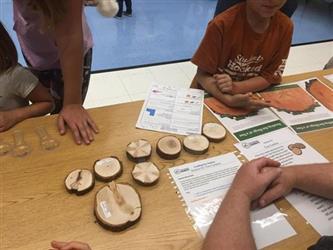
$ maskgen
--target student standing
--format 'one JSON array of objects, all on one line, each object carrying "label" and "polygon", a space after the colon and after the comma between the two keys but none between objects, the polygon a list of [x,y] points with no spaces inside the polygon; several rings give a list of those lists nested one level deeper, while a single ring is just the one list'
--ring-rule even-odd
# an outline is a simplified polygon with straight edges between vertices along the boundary
[{"label": "student standing", "polygon": [[[126,16],[132,16],[132,0],[117,0],[118,1],[119,9],[117,14],[116,17],[122,17],[122,13],[123,14]],[[125,13],[124,11],[123,13],[123,2],[125,1],[126,9]]]},{"label": "student standing", "polygon": [[251,93],[265,89],[273,84],[280,83],[282,74],[284,69],[290,48],[293,30],[293,25],[290,19],[279,10],[287,0],[278,0],[270,1],[268,5],[265,0],[248,0],[234,6],[217,16],[209,23],[204,37],[198,49],[192,58],[192,62],[198,66],[197,74],[192,82],[191,88],[202,88],[226,105],[232,107],[260,108],[268,104],[261,101],[255,101],[251,99]]},{"label": "student standing", "polygon": [[94,133],[98,132],[97,126],[82,105],[88,88],[89,83],[93,43],[91,34],[83,12],[84,0],[13,0],[14,10],[14,28],[17,34],[20,45],[25,58],[28,64],[43,85],[50,89],[52,95],[55,101],[55,113],[59,113],[57,126],[61,134],[66,133],[66,125],[70,128],[77,144],[85,143],[88,144],[94,140]]}]

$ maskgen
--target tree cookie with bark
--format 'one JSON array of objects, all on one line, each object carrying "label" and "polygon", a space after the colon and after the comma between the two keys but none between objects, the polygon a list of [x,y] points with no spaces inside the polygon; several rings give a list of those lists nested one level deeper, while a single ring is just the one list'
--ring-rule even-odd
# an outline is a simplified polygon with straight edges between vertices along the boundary
[{"label": "tree cookie with bark", "polygon": [[146,161],[150,158],[152,151],[152,147],[150,143],[146,140],[142,139],[139,139],[139,140],[129,143],[126,150],[127,157],[132,161],[136,162],[137,163]]},{"label": "tree cookie with bark", "polygon": [[90,170],[82,169],[77,169],[68,174],[68,175],[65,180],[65,186],[68,192],[73,193],[77,195],[82,195],[90,191],[94,186],[94,177]]},{"label": "tree cookie with bark", "polygon": [[133,225],[139,221],[141,217],[142,210],[140,197],[138,193],[131,185],[123,183],[115,183],[114,181],[101,188],[97,193],[95,199],[95,205],[94,212],[98,222],[105,228],[114,231],[121,231]]},{"label": "tree cookie with bark", "polygon": [[220,142],[225,138],[226,134],[226,129],[221,125],[217,123],[205,123],[202,130],[202,134],[207,137],[209,141],[217,143],[218,142]]},{"label": "tree cookie with bark", "polygon": [[160,172],[156,165],[151,162],[142,162],[144,163],[139,163],[135,165],[132,172],[132,176],[135,181],[140,184],[146,186],[151,186],[157,183],[159,179],[160,175]]},{"label": "tree cookie with bark", "polygon": [[119,177],[122,173],[123,169],[121,161],[116,157],[111,156],[111,157],[104,158],[96,161],[94,164],[94,171],[96,178],[97,179],[101,181],[107,181],[105,182],[111,181]]},{"label": "tree cookie with bark", "polygon": [[182,149],[182,145],[180,140],[177,137],[173,136],[164,136],[158,140],[156,148],[156,151],[159,156],[164,159],[170,160],[178,158],[180,154]]},{"label": "tree cookie with bark", "polygon": [[192,135],[186,136],[183,142],[184,147],[185,151],[195,155],[199,155],[203,154],[207,152],[209,147],[209,143],[208,139],[204,136],[202,135],[198,135],[194,134]]}]

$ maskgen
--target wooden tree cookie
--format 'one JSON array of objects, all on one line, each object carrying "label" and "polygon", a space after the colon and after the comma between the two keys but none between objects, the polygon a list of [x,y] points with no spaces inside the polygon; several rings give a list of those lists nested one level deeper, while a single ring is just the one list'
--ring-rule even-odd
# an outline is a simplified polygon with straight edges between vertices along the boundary
[{"label": "wooden tree cookie", "polygon": [[203,129],[202,131],[203,135],[207,137],[209,141],[214,142],[218,142],[222,141],[225,137],[226,136],[226,132],[225,128],[221,125],[217,123],[206,123],[205,125],[204,123]]},{"label": "wooden tree cookie", "polygon": [[150,186],[156,184],[158,181],[160,176],[160,172],[156,165],[155,165],[151,162],[145,162],[136,164],[133,169],[132,174],[133,179],[140,184],[146,186]]},{"label": "wooden tree cookie", "polygon": [[139,140],[129,143],[126,150],[127,156],[130,160],[135,162],[137,163],[146,161],[150,158],[152,151],[152,147],[150,143],[146,140],[142,139],[139,139]]},{"label": "wooden tree cookie", "polygon": [[111,181],[119,177],[122,173],[122,168],[123,170],[122,164],[117,157],[111,157],[104,158],[96,161],[94,164],[94,171],[96,178],[97,179],[103,181]]},{"label": "wooden tree cookie", "polygon": [[107,185],[100,189],[97,193],[95,199],[95,205],[94,212],[97,220],[103,227],[112,231],[120,231],[124,230],[139,221],[142,211],[141,204],[141,200],[139,195],[135,189],[129,184],[111,182]]},{"label": "wooden tree cookie", "polygon": [[160,138],[157,143],[156,149],[157,153],[161,158],[170,160],[178,158],[181,152],[182,147],[181,142],[177,137],[173,136],[166,136],[161,138]]},{"label": "wooden tree cookie", "polygon": [[184,142],[183,140],[184,149],[188,152],[192,154],[198,155],[203,154],[207,152],[209,147],[209,142],[207,138],[205,136],[201,135],[188,135],[190,136],[185,137]]},{"label": "wooden tree cookie", "polygon": [[94,186],[94,179],[93,175],[90,170],[82,169],[83,170],[79,169],[73,171],[66,177],[65,182],[65,186],[69,193],[74,193],[77,195],[82,195],[90,191]]}]

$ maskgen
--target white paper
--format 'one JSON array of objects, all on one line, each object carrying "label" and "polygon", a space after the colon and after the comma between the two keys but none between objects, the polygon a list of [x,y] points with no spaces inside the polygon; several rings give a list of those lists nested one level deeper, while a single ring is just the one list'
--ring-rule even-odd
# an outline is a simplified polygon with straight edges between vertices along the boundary
[{"label": "white paper", "polygon": [[[189,213],[195,222],[195,225],[203,236],[205,236],[211,224],[220,205],[233,180],[235,175],[242,163],[239,160],[234,154],[231,153],[191,163],[176,167],[170,168],[169,171],[173,179],[177,186],[179,191],[187,206]],[[262,248],[297,234],[285,218],[273,204],[263,209],[258,210],[251,213],[252,231],[258,248]]]},{"label": "white paper", "polygon": [[[266,134],[235,144],[235,147],[249,160],[251,160],[262,157],[267,157],[280,162],[284,166],[311,163],[322,163],[327,162],[327,159],[325,158],[302,139],[291,131],[289,128],[283,128],[276,131]],[[303,144],[305,148],[301,150],[301,154],[296,154],[290,149],[291,145],[297,143]]]},{"label": "white paper", "polygon": [[153,84],[141,110],[136,126],[138,128],[183,135],[194,134],[201,134],[204,92],[202,90],[185,88],[179,88]]},{"label": "white paper", "polygon": [[[286,125],[293,129],[296,133],[300,133],[318,130],[333,127],[333,112],[328,109],[306,90],[306,83],[312,80],[316,80],[320,82],[318,79],[309,79],[303,81],[275,86],[275,87],[261,93],[259,94],[266,100],[270,100],[264,95],[276,93],[275,100],[279,97],[279,90],[284,90],[283,95],[288,95],[288,92],[290,92],[290,100],[294,99],[295,103],[306,103],[313,99],[313,105],[306,110],[299,112],[291,111],[295,107],[288,107],[287,109],[279,110],[275,108],[271,108],[280,118]],[[294,97],[293,90],[299,90],[303,95],[301,100],[297,99],[299,97]],[[327,87],[327,91],[331,91]],[[284,106],[289,105],[285,104]]]},{"label": "white paper", "polygon": [[329,81],[333,83],[333,74],[329,75],[326,75],[325,78],[329,80]]},{"label": "white paper", "polygon": [[294,191],[285,198],[298,210],[298,211],[314,228],[321,236],[327,235],[332,235],[333,231],[333,201],[329,200],[316,196],[306,193],[298,191]]},{"label": "white paper", "polygon": [[230,108],[221,103],[213,103],[218,101],[212,97],[208,97],[210,98],[205,98],[205,104],[207,107],[214,115],[228,130],[234,136],[236,140],[240,141],[248,139],[252,137],[272,131],[281,128],[285,126],[273,112],[269,108],[265,108],[260,110],[251,112],[245,115],[233,116],[229,115],[228,112],[229,111],[237,113],[237,109]]}]

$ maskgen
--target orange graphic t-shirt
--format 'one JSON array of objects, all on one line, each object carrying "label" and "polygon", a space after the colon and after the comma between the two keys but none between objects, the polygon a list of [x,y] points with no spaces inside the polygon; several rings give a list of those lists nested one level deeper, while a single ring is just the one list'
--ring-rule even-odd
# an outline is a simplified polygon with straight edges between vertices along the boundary
[{"label": "orange graphic t-shirt", "polygon": [[[269,27],[264,33],[260,34],[253,31],[246,18],[246,3],[240,3],[220,14],[209,23],[204,37],[199,47],[191,60],[200,69],[213,75],[222,71],[230,76],[233,81],[241,81],[258,76],[263,76],[270,84],[280,83],[282,74],[284,70],[291,43],[293,30],[293,25],[290,19],[280,11],[272,17]],[[192,87],[198,87],[196,81],[193,80]]]}]

